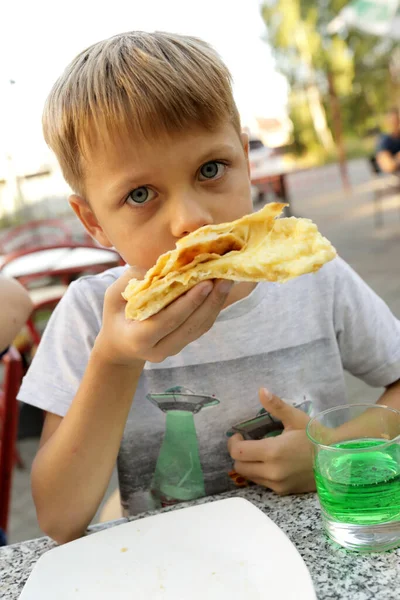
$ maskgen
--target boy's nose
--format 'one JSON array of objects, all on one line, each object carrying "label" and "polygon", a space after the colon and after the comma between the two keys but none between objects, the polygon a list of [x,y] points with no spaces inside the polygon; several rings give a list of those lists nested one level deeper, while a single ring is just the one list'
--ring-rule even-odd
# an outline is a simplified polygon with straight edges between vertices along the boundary
[{"label": "boy's nose", "polygon": [[185,236],[203,226],[211,224],[214,222],[213,218],[209,210],[204,206],[195,200],[183,199],[175,202],[171,213],[171,233],[176,238],[180,238]]}]

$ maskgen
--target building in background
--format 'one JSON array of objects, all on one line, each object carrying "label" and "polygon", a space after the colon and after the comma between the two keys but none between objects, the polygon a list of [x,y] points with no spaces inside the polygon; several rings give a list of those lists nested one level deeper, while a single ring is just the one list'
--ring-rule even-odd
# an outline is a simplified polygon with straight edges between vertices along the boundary
[{"label": "building in background", "polygon": [[50,218],[65,215],[71,212],[67,199],[70,193],[70,189],[64,180],[60,169],[54,157],[49,153],[48,160],[40,165],[30,165],[18,165],[10,156],[0,164],[0,223],[6,225],[14,221],[22,222],[34,219]]},{"label": "building in background", "polygon": [[[6,226],[16,221],[23,222],[34,219],[42,219],[70,215],[71,211],[67,199],[71,191],[69,187],[64,180],[60,169],[54,156],[42,142],[39,148],[23,147],[14,148],[12,155],[2,151],[0,158],[0,225]],[[292,131],[292,122],[286,117],[254,117],[249,125],[243,128],[248,132],[251,139],[260,139],[265,147],[275,150],[282,150],[291,143]]]},{"label": "building in background", "polygon": [[265,146],[276,151],[282,151],[292,143],[293,124],[289,118],[285,116],[265,117],[258,117],[256,116],[245,125],[244,129],[248,134],[251,139],[260,139]]},{"label": "building in background", "polygon": [[292,138],[292,134],[293,126],[289,118],[267,118],[259,117],[256,119],[258,128],[258,135],[265,145],[274,149],[281,149],[290,145]]}]

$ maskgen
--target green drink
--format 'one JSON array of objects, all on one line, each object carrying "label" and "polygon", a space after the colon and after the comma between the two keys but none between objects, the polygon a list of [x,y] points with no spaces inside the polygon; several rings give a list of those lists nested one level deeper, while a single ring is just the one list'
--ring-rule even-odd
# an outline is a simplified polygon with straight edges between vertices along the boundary
[{"label": "green drink", "polygon": [[[326,513],[336,521],[357,525],[380,524],[395,520],[400,518],[400,445],[395,443],[388,446],[387,441],[380,439],[360,439],[341,442],[333,445],[333,448],[341,449],[345,453],[333,453],[329,450],[321,450],[316,458],[314,469],[316,483],[321,505]],[[357,449],[363,450],[367,448],[374,450],[369,452],[355,452]]]},{"label": "green drink", "polygon": [[330,538],[347,549],[363,552],[385,551],[400,546],[400,411],[383,405],[353,404],[332,408],[313,417],[307,427],[307,435],[313,444],[314,456],[314,471],[317,490],[320,503],[324,528]]}]

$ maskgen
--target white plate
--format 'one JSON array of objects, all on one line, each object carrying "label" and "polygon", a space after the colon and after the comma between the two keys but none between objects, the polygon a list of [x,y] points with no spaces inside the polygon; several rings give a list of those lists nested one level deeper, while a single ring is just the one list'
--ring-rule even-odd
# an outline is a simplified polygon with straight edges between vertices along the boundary
[{"label": "white plate", "polygon": [[233,498],[164,513],[111,528],[54,549],[43,555],[36,564],[19,600],[233,600],[316,600],[315,594],[309,573],[300,555],[287,537],[275,524],[250,502],[239,498]]}]

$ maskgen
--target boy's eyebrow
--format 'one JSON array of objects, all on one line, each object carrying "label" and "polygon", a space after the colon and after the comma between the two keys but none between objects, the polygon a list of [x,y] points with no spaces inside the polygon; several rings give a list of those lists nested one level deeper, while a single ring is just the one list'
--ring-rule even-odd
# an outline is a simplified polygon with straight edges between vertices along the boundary
[{"label": "boy's eyebrow", "polygon": [[197,161],[200,163],[204,162],[212,158],[216,159],[223,158],[223,154],[226,152],[234,152],[238,149],[233,144],[225,143],[220,143],[222,144],[217,144],[209,149],[198,157]]},{"label": "boy's eyebrow", "polygon": [[120,178],[115,180],[115,182],[110,185],[107,191],[107,195],[111,195],[111,197],[120,193],[130,188],[135,185],[135,181],[147,181],[150,176],[148,173],[136,173],[132,172],[126,177],[121,176]]},{"label": "boy's eyebrow", "polygon": [[[110,185],[108,192],[109,195],[116,195],[120,192],[133,185],[135,181],[149,181],[153,174],[148,171],[146,172],[132,172],[125,177],[122,176]],[[216,159],[222,159],[224,153],[228,152],[232,153],[238,151],[235,145],[227,143],[221,143],[209,148],[204,152],[195,158],[193,162],[199,165],[213,158]]]}]

